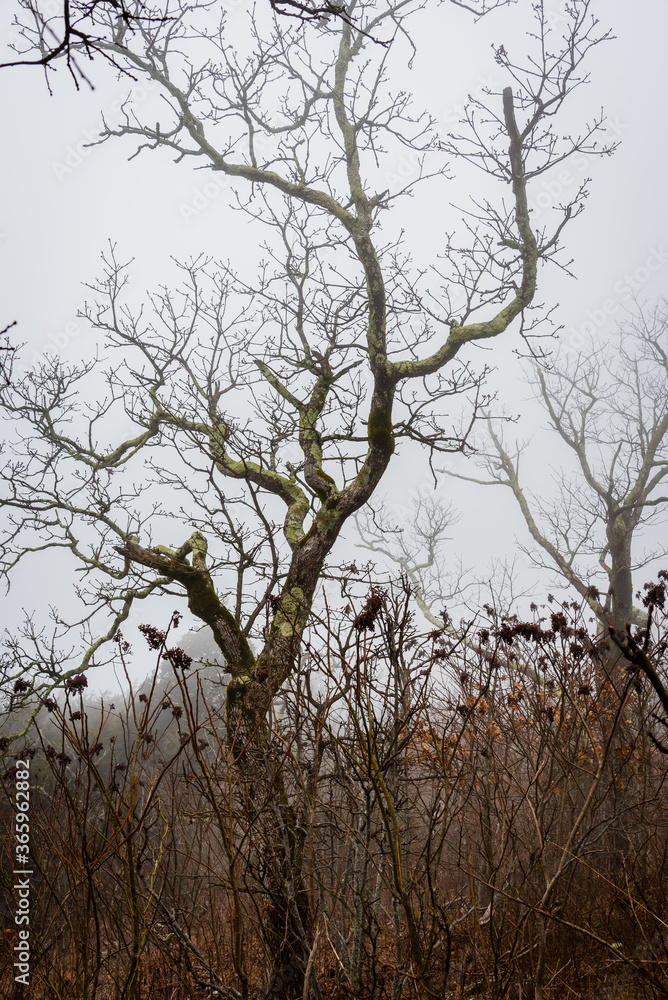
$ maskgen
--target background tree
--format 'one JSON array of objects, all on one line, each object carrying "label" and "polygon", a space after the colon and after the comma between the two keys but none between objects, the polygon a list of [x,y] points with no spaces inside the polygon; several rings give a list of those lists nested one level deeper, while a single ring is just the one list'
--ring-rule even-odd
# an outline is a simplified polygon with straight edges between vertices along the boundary
[{"label": "background tree", "polygon": [[[603,38],[587,1],[570,6],[563,38],[550,31],[542,4],[533,5],[537,51],[524,68],[500,47],[495,55],[513,83],[467,111],[463,134],[442,145],[432,133],[430,118],[412,115],[407,94],[388,91],[393,60],[401,58],[411,4],[348,5],[346,17],[316,36],[281,23],[250,20],[250,53],[244,57],[222,21],[214,31],[209,11],[185,6],[156,21],[142,20],[99,46],[125,70],[157,81],[165,98],[165,121],[148,123],[127,106],[118,125],[105,124],[103,138],[132,141],[137,151],[164,150],[233,179],[239,205],[256,226],[267,226],[266,260],[253,283],[202,258],[183,265],[180,289],[164,288],[150,299],[150,312],[131,308],[126,269],[111,249],[86,315],[123,359],[106,372],[104,392],[93,366],[41,365],[3,395],[5,413],[18,421],[13,453],[2,473],[10,525],[2,547],[5,573],[39,549],[68,551],[81,571],[85,614],[75,623],[56,615],[52,637],[30,622],[10,646],[6,667],[11,680],[20,674],[47,688],[96,664],[135,603],[155,594],[183,594],[193,615],[209,628],[228,665],[227,734],[251,817],[261,825],[273,903],[268,921],[275,945],[273,981],[281,993],[301,995],[310,953],[307,892],[300,875],[288,878],[300,847],[292,808],[271,745],[267,720],[273,701],[293,671],[325,563],[346,523],[374,494],[401,438],[419,442],[433,455],[465,446],[466,437],[447,433],[443,412],[453,394],[473,393],[474,416],[480,377],[456,361],[465,345],[501,336],[515,319],[528,335],[525,312],[534,300],[540,265],[556,255],[564,225],[581,209],[582,191],[566,206],[554,233],[533,231],[526,192],[530,182],[575,152],[597,152],[598,118],[579,135],[563,138],[552,124],[582,77],[582,61]],[[385,145],[424,153],[418,176],[443,177],[442,152],[479,166],[499,185],[496,207],[486,194],[484,214],[474,207],[462,250],[451,240],[440,271],[463,292],[463,305],[454,310],[447,284],[436,306],[395,244],[383,242],[381,218],[398,197],[376,189],[376,162]],[[61,638],[83,627],[86,646],[64,662]],[[132,429],[119,439],[119,422]]]},{"label": "background tree", "polygon": [[410,583],[415,600],[426,619],[437,628],[443,628],[443,610],[453,597],[462,597],[470,585],[464,581],[464,572],[460,565],[452,566],[452,558],[446,558],[442,547],[452,538],[448,534],[461,517],[451,504],[443,502],[436,494],[424,492],[414,497],[409,508],[404,506],[397,514],[384,504],[375,504],[373,510],[367,508],[355,518],[361,546],[373,556],[382,558],[398,567],[399,571]]},{"label": "background tree", "polygon": [[[558,474],[555,500],[532,496],[521,484],[520,459],[527,444],[506,445],[499,422],[487,418],[488,447],[479,452],[477,460],[490,478],[473,481],[507,486],[512,492],[540,554],[531,556],[540,566],[553,568],[587,601],[605,627],[610,623],[624,634],[627,623],[643,624],[646,614],[634,606],[633,573],[664,552],[637,553],[637,529],[655,521],[668,501],[664,488],[668,472],[668,306],[664,299],[653,308],[643,307],[620,326],[613,341],[600,345],[592,343],[575,355],[563,349],[546,365],[535,365],[530,377],[536,388],[536,396],[548,415],[549,425],[572,454],[578,467],[575,475]],[[596,590],[600,589],[606,595],[601,601]]]},{"label": "background tree", "polygon": [[[486,603],[494,608],[497,614],[512,614],[516,609],[519,601],[530,594],[526,581],[521,580],[515,566],[515,561],[493,559],[485,576],[464,567],[461,555],[448,550],[447,544],[457,535],[452,530],[462,517],[451,502],[446,502],[438,491],[438,484],[421,492],[411,499],[410,507],[403,505],[398,509],[383,503],[368,507],[356,518],[360,546],[374,556],[382,559],[386,567],[395,567],[410,583],[415,601],[427,621],[441,629],[445,620],[455,630],[447,608],[464,605],[474,614]],[[381,573],[381,567],[374,563],[373,575]]]}]

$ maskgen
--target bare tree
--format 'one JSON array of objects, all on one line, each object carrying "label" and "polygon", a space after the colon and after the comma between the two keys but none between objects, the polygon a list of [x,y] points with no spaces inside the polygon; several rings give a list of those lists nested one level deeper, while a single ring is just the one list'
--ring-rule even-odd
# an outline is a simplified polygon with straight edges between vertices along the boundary
[{"label": "bare tree", "polygon": [[502,484],[512,491],[531,535],[542,553],[533,557],[539,565],[554,568],[588,603],[606,628],[609,621],[623,634],[628,623],[644,624],[646,615],[633,604],[633,572],[662,553],[637,553],[637,530],[657,519],[668,499],[662,491],[668,474],[668,304],[663,300],[654,307],[640,310],[619,328],[615,340],[569,356],[565,350],[554,357],[549,366],[535,365],[531,378],[536,385],[537,397],[548,415],[550,426],[574,457],[578,469],[572,477],[559,472],[556,498],[532,497],[522,485],[519,462],[527,444],[506,445],[498,421],[487,418],[489,447],[480,451],[477,460],[487,475],[486,485]]},{"label": "bare tree", "polygon": [[394,514],[383,504],[377,505],[373,511],[368,507],[355,518],[361,546],[370,553],[394,564],[410,583],[417,604],[426,619],[438,629],[444,626],[443,610],[454,596],[462,596],[468,587],[460,564],[452,565],[452,557],[447,561],[443,551],[444,543],[452,539],[446,534],[461,517],[451,504],[442,501],[440,497],[421,493],[411,499],[410,507]]},{"label": "bare tree", "polygon": [[[447,544],[457,537],[452,531],[461,516],[452,503],[443,499],[436,486],[433,492],[420,492],[410,500],[410,504],[394,511],[384,503],[365,508],[355,519],[361,547],[390,567],[394,566],[410,583],[415,601],[427,621],[437,628],[445,627],[460,639],[464,633],[456,627],[448,610],[454,605],[465,605],[473,616],[483,604],[491,605],[497,615],[511,615],[516,609],[519,601],[531,594],[524,581],[520,581],[515,559],[493,559],[485,571],[474,571],[464,566],[461,554],[449,550]],[[376,576],[381,568],[373,563]]]},{"label": "bare tree", "polygon": [[[134,143],[136,152],[165,151],[231,179],[241,210],[267,233],[266,262],[253,282],[203,258],[183,265],[180,289],[163,288],[144,311],[134,312],[127,299],[126,270],[111,249],[86,316],[123,355],[101,383],[93,365],[43,364],[2,395],[6,414],[18,422],[14,451],[2,473],[10,525],[2,547],[5,574],[34,552],[55,547],[74,558],[82,577],[79,593],[86,612],[74,623],[54,614],[53,636],[31,622],[11,643],[5,664],[10,679],[26,672],[43,691],[98,662],[134,603],[156,594],[184,595],[192,614],[208,626],[227,663],[227,734],[250,811],[263,818],[265,844],[282,847],[272,870],[276,991],[301,997],[309,956],[308,894],[300,875],[286,880],[298,842],[294,817],[270,743],[267,719],[273,701],[293,671],[325,564],[347,521],[369,501],[392,460],[397,440],[417,441],[432,455],[465,447],[468,431],[454,436],[445,430],[444,411],[454,395],[471,393],[474,416],[481,378],[456,360],[465,345],[498,337],[517,319],[527,337],[540,264],[555,257],[564,225],[583,207],[580,191],[552,233],[533,231],[527,203],[527,184],[575,152],[595,152],[601,118],[567,139],[554,130],[555,116],[581,81],[583,59],[607,34],[600,30],[587,0],[569,7],[564,36],[553,37],[542,4],[533,5],[536,51],[522,68],[501,46],[495,55],[513,84],[468,108],[461,136],[439,141],[429,116],[412,114],[407,96],[387,89],[394,62],[413,52],[404,47],[411,2],[379,6],[350,3],[346,17],[310,36],[301,24],[250,19],[251,54],[242,58],[223,21],[215,30],[209,11],[182,6],[100,42],[100,49],[128,72],[154,80],[164,93],[166,121],[148,123],[127,104],[119,124],[105,124],[103,139]],[[440,298],[428,293],[395,246],[381,243],[379,222],[399,196],[374,190],[375,163],[385,146],[418,150],[418,180],[444,177],[443,153],[473,163],[498,183],[499,203],[473,207],[460,240],[452,236],[440,267],[445,283]],[[67,660],[61,641],[83,627],[86,643]],[[188,62],[187,51],[193,37],[198,66]],[[119,439],[119,421],[133,429]],[[483,4],[460,5],[481,15]]]}]

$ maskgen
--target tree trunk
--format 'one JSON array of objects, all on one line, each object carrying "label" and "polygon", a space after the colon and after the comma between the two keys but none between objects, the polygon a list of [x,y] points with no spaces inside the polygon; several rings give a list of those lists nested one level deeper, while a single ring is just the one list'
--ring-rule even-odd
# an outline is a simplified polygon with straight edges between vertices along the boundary
[{"label": "tree trunk", "polygon": [[625,521],[620,514],[608,526],[608,543],[611,567],[610,573],[611,616],[613,625],[624,634],[627,623],[632,622],[633,612],[633,587],[631,561],[631,545],[633,529]]}]

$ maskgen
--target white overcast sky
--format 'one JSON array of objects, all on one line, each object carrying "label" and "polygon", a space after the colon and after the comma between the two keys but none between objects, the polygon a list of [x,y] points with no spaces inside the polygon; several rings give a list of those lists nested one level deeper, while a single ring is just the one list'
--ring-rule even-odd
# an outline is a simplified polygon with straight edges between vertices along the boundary
[{"label": "white overcast sky", "polygon": [[[176,165],[166,152],[147,154],[128,162],[132,147],[116,142],[86,148],[98,131],[101,111],[112,122],[129,87],[97,62],[89,71],[97,89],[76,92],[62,67],[53,79],[53,96],[49,96],[39,69],[20,68],[0,70],[3,154],[0,163],[2,202],[0,220],[1,326],[16,319],[15,340],[27,343],[26,361],[50,345],[70,362],[90,353],[95,337],[76,313],[86,293],[81,284],[96,277],[100,254],[110,241],[118,243],[120,257],[135,257],[133,280],[137,293],[170,277],[169,257],[185,258],[202,252],[240,263],[251,259],[257,239],[243,217],[227,210],[227,195],[187,161]],[[571,113],[589,119],[602,105],[609,119],[608,135],[622,144],[613,158],[590,161],[582,173],[593,177],[586,213],[572,226],[565,240],[577,280],[555,273],[544,285],[540,298],[559,307],[557,318],[574,344],[584,324],[594,324],[601,338],[608,336],[630,301],[630,283],[647,300],[668,292],[668,237],[666,73],[668,62],[668,4],[663,0],[600,0],[596,13],[618,38],[595,51],[590,63],[592,79]],[[511,54],[525,46],[522,38],[529,2],[522,0],[516,8],[499,10],[473,29],[470,17],[446,4],[431,3],[415,22],[420,56],[401,82],[450,129],[468,93],[504,82],[490,43],[503,44]],[[468,563],[483,562],[488,551],[512,551],[514,535],[526,541],[525,530],[507,497],[452,485],[453,500],[466,509],[454,545]],[[395,210],[415,243],[436,248],[443,231],[439,214],[418,198]],[[497,384],[507,408],[520,413],[528,392],[511,357],[509,337],[486,360],[501,367]],[[56,563],[51,559],[37,579],[27,566],[7,607],[27,606],[36,592],[55,601]],[[552,179],[563,191],[537,184],[531,197],[537,216],[548,197],[563,201],[576,181],[577,167],[569,179]],[[417,463],[412,474],[391,487],[395,498],[405,504],[412,490],[430,485],[426,467]],[[0,13],[0,43],[11,41],[10,21],[18,4],[3,0]],[[234,30],[244,32],[247,3],[227,4]],[[135,98],[158,110],[159,98],[140,83]],[[388,166],[389,173],[411,170],[405,161]],[[564,3],[556,0],[549,7],[557,18]],[[462,192],[440,192],[444,204]],[[526,434],[540,430],[533,422]]]}]

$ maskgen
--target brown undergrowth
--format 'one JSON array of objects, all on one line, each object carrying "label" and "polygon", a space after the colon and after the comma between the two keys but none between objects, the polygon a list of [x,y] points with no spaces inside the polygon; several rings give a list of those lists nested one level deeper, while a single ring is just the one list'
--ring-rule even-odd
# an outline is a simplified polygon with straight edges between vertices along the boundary
[{"label": "brown undergrowth", "polygon": [[[30,758],[31,932],[31,997],[37,1000],[195,1000],[203,997],[262,998],[297,995],[314,997],[547,999],[567,997],[624,1000],[668,996],[668,809],[666,724],[650,683],[584,616],[578,604],[533,606],[530,621],[485,615],[455,631],[450,624],[424,635],[415,630],[409,591],[374,588],[367,602],[315,620],[294,676],[272,718],[267,775],[282,775],[280,809],[272,791],[259,804],[238,778],[235,743],[225,729],[224,682],[185,657],[161,631],[142,630],[159,659],[152,678],[114,703],[86,698],[86,677],[75,677],[41,711],[23,744],[4,742],[0,995],[24,996],[13,980],[14,923],[12,790],[17,759]],[[301,944],[290,953],[280,939],[281,907],[298,885],[307,919]],[[653,607],[652,634],[631,635],[663,673],[666,647],[663,608]],[[269,843],[262,817],[273,809],[281,845]],[[119,660],[132,655],[126,641],[118,636]],[[289,956],[277,975],[274,948]],[[288,888],[277,898],[277,879]]]}]

